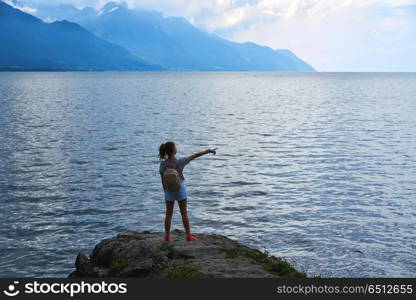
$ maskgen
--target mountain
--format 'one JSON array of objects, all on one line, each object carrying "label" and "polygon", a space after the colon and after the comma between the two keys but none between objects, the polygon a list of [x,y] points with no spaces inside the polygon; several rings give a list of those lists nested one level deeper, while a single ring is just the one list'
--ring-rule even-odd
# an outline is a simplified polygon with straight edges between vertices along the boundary
[{"label": "mountain", "polygon": [[288,50],[277,50],[251,43],[237,43],[226,40],[196,28],[183,18],[172,17],[164,18],[160,12],[141,10],[130,10],[125,3],[108,2],[95,17],[84,20],[80,23],[103,39],[119,44],[133,53],[170,69],[179,70],[231,70],[242,71],[246,70],[265,71],[314,71],[312,67],[298,58]]},{"label": "mountain", "polygon": [[156,70],[162,68],[145,61],[133,55],[123,48],[97,37],[79,25],[66,21],[58,21],[51,23],[45,23],[39,19],[9,5],[4,2],[0,2],[0,58],[0,70]]},{"label": "mountain", "polygon": [[120,45],[132,53],[147,60],[172,70],[234,71],[315,71],[312,67],[288,50],[277,50],[252,43],[238,43],[229,41],[208,33],[195,27],[184,18],[172,17],[164,17],[161,13],[154,11],[129,9],[126,3],[119,3],[109,2],[99,11],[92,14],[92,8],[86,8],[79,10],[69,5],[60,8],[60,16],[79,23],[90,31],[105,40]]},{"label": "mountain", "polygon": [[[60,20],[69,20],[76,23],[79,23],[84,20],[95,16],[97,13],[95,9],[91,7],[86,7],[79,9],[74,6],[70,4],[59,3],[53,2],[41,2],[36,5],[36,9],[33,8],[35,16],[43,20],[49,21]],[[15,7],[20,8],[21,7]]]}]

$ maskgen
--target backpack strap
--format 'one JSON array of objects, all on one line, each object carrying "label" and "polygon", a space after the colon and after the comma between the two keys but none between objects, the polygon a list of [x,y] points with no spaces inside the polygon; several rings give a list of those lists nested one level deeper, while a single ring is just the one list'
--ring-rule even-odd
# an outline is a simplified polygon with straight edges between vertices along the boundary
[{"label": "backpack strap", "polygon": [[[164,171],[168,168],[168,164],[169,163],[165,162],[165,167]],[[174,165],[175,166],[171,167],[175,169],[176,165],[178,161],[179,160],[176,160]]]}]

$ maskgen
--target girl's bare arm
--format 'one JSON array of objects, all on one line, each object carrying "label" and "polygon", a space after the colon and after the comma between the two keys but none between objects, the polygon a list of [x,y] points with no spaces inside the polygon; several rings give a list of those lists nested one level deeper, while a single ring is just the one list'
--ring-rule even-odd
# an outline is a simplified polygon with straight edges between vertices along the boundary
[{"label": "girl's bare arm", "polygon": [[216,154],[216,150],[217,148],[213,149],[208,149],[194,154],[189,156],[190,157],[188,157],[190,161],[201,156],[209,153],[213,153],[214,155]]}]

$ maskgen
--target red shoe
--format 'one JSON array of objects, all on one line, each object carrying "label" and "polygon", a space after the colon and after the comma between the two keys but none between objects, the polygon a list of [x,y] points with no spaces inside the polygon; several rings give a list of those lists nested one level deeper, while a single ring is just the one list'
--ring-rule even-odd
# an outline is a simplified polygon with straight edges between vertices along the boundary
[{"label": "red shoe", "polygon": [[186,240],[189,242],[195,241],[198,239],[192,235],[187,235]]},{"label": "red shoe", "polygon": [[165,236],[164,241],[165,242],[171,242],[172,241],[170,237],[171,236]]}]

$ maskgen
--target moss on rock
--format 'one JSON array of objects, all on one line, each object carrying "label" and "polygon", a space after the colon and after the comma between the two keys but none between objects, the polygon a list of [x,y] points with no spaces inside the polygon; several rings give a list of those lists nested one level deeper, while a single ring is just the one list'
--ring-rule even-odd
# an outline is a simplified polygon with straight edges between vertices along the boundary
[{"label": "moss on rock", "polygon": [[204,274],[194,266],[190,264],[185,264],[183,265],[174,265],[172,269],[168,274],[168,277],[172,279],[179,278],[203,278]]}]

